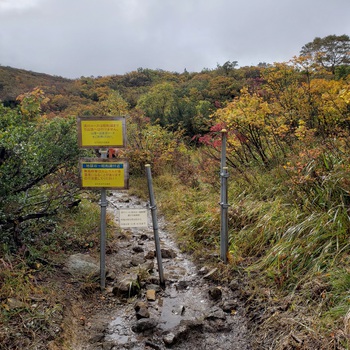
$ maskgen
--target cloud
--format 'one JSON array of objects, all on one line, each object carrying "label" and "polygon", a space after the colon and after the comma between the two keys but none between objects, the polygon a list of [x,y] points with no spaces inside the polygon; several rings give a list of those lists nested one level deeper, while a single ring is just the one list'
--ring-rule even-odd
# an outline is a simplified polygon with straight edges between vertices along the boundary
[{"label": "cloud", "polygon": [[189,71],[199,71],[205,68],[215,68],[217,63],[222,64],[227,61],[238,61],[238,65],[255,65],[261,62],[271,63],[285,61],[298,54],[302,46],[318,36],[350,34],[350,24],[348,17],[350,5],[349,0],[318,0],[317,4],[312,0],[118,0],[0,0],[0,64],[71,77],[95,75],[123,74],[141,67],[182,72],[185,68]]},{"label": "cloud", "polygon": [[7,11],[20,10],[24,10],[38,6],[40,0],[0,0],[0,11]]}]

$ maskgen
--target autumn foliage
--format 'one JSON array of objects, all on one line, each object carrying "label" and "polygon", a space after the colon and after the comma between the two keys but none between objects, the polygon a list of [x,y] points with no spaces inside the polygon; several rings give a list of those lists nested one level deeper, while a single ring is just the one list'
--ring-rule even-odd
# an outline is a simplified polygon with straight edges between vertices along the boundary
[{"label": "autumn foliage", "polygon": [[[272,316],[259,308],[260,327],[273,334],[277,326],[284,331],[275,336],[263,338],[256,348],[341,349],[349,345],[348,336],[341,323],[349,309],[350,233],[350,99],[349,36],[317,38],[303,48],[300,56],[288,62],[237,68],[237,62],[233,61],[196,73],[177,73],[140,68],[127,74],[102,77],[82,77],[73,81],[0,67],[0,74],[13,84],[1,85],[0,96],[4,103],[0,107],[0,224],[1,240],[0,253],[18,251],[33,241],[32,222],[42,223],[48,231],[52,228],[51,218],[61,211],[79,204],[83,194],[77,186],[77,160],[80,154],[76,138],[76,116],[126,116],[127,130],[127,149],[109,152],[114,156],[129,159],[131,178],[143,178],[145,163],[151,164],[160,209],[174,225],[182,248],[201,261],[214,261],[219,244],[219,178],[222,129],[227,129],[227,165],[229,169],[229,265],[225,279],[229,281],[234,270],[238,276],[254,276],[246,279],[249,291],[239,291],[250,300],[257,300],[277,311]],[[28,91],[21,84],[14,88],[13,73],[24,74],[28,82]],[[296,345],[288,337],[296,332],[302,340]]]}]

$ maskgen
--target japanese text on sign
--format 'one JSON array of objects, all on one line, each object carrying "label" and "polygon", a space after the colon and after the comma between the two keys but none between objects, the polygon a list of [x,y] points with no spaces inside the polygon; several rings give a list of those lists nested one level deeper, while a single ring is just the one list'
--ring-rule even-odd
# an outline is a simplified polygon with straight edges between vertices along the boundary
[{"label": "japanese text on sign", "polygon": [[111,147],[116,148],[125,146],[125,118],[110,117],[112,118],[105,117],[104,119],[82,118],[78,118],[79,144],[80,147],[90,148]]},{"label": "japanese text on sign", "polygon": [[138,227],[147,227],[148,225],[148,213],[147,209],[120,209],[119,212],[119,223],[121,228]]},{"label": "japanese text on sign", "polygon": [[123,189],[127,188],[127,177],[126,166],[125,162],[93,162],[81,161],[81,182],[82,187],[87,188],[96,188]]}]

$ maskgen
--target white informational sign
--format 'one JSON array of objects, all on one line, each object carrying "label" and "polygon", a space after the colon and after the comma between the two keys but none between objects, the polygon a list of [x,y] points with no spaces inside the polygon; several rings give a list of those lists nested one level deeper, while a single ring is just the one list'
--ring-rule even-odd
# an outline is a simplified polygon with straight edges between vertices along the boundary
[{"label": "white informational sign", "polygon": [[138,208],[132,209],[129,208],[125,209],[119,209],[119,224],[121,228],[142,227],[147,227],[148,225],[148,210],[146,209],[136,209]]}]

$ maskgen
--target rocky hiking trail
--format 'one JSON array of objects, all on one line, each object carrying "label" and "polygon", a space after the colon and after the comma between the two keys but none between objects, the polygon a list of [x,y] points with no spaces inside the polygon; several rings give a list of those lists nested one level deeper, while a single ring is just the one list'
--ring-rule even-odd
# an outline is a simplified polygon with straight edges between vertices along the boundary
[{"label": "rocky hiking trail", "polygon": [[[251,349],[243,305],[239,298],[239,289],[234,281],[226,285],[219,285],[212,281],[211,276],[217,271],[206,266],[199,268],[184,254],[178,248],[175,242],[166,228],[166,224],[162,218],[158,218],[159,233],[165,282],[165,286],[160,286],[152,224],[147,228],[134,228],[123,230],[113,242],[107,245],[106,266],[106,289],[100,292],[96,286],[87,284],[81,289],[82,295],[76,300],[70,302],[69,315],[64,331],[65,335],[74,350],[157,349],[232,349],[246,350]],[[147,208],[147,203],[129,195],[127,191],[111,192],[108,198],[108,213],[117,218],[119,208]],[[66,264],[71,275],[78,274],[82,265],[99,271],[98,259],[86,255],[78,254],[69,258]]]}]

